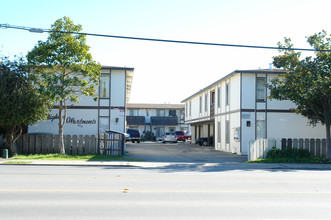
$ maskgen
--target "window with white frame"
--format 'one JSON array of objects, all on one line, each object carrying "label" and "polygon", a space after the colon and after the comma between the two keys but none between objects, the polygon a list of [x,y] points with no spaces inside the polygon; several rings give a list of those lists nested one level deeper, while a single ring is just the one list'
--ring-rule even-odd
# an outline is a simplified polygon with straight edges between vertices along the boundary
[{"label": "window with white frame", "polygon": [[99,131],[100,133],[105,132],[108,128],[109,130],[109,117],[99,117]]},{"label": "window with white frame", "polygon": [[100,88],[99,95],[100,98],[109,98],[110,96],[110,87],[109,89],[110,81],[110,76],[108,75],[103,75],[100,77],[100,81],[99,88]]},{"label": "window with white frame", "polygon": [[162,117],[165,116],[165,110],[163,109],[157,109],[157,115],[158,117]]},{"label": "window with white frame", "polygon": [[218,132],[217,136],[218,138],[218,143],[221,143],[221,123],[219,120],[217,125],[218,127]]},{"label": "window with white frame", "polygon": [[256,82],[256,101],[259,102],[265,102],[266,100],[266,78],[264,77],[257,77]]},{"label": "window with white frame", "polygon": [[130,109],[129,112],[129,116],[138,116],[138,109]]},{"label": "window with white frame", "polygon": [[265,124],[265,120],[257,120],[256,123],[256,139],[265,139],[266,137],[265,126],[266,128]]},{"label": "window with white frame", "polygon": [[226,120],[225,127],[225,141],[226,143],[230,143],[230,121],[228,120]]},{"label": "window with white frame", "polygon": [[177,115],[176,114],[176,110],[174,109],[170,109],[169,112],[169,116],[172,117],[176,117]]},{"label": "window with white frame", "polygon": [[199,99],[199,113],[202,113],[202,96],[200,96]]},{"label": "window with white frame", "polygon": [[205,112],[209,111],[208,110],[208,93],[206,93],[205,96]]},{"label": "window with white frame", "polygon": [[230,103],[230,87],[229,83],[226,84],[225,93],[225,101],[226,105],[229,105]]},{"label": "window with white frame", "polygon": [[191,116],[192,110],[192,104],[190,100],[189,102],[189,116]]},{"label": "window with white frame", "polygon": [[186,102],[185,105],[185,115],[188,116],[188,102]]},{"label": "window with white frame", "polygon": [[218,87],[217,92],[217,104],[218,108],[221,108],[221,87]]}]

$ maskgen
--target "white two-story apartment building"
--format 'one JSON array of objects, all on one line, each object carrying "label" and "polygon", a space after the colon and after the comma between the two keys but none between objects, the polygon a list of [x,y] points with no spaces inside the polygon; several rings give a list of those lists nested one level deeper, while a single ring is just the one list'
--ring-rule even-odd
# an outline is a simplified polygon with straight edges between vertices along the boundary
[{"label": "white two-story apartment building", "polygon": [[143,136],[149,133],[152,133],[154,137],[159,138],[163,136],[165,132],[184,131],[189,131],[189,126],[184,123],[184,104],[146,104],[132,103],[128,103],[127,106],[127,116],[126,116],[128,128],[137,128]]},{"label": "white two-story apartment building", "polygon": [[241,154],[248,154],[249,146],[250,141],[262,138],[325,138],[325,127],[321,125],[314,127],[308,125],[308,120],[302,116],[296,114],[290,110],[296,106],[290,101],[269,100],[267,97],[269,93],[265,83],[285,72],[281,70],[236,70],[182,101],[185,103],[185,122],[191,125],[192,137],[192,141],[199,137],[209,137],[210,143],[218,150]]},{"label": "white two-story apartment building", "polygon": [[[134,69],[133,68],[119,67],[103,66],[101,70],[101,77],[99,86],[97,89],[97,93],[99,97],[98,101],[94,101],[92,97],[87,97],[83,95],[79,96],[80,103],[67,103],[67,116],[65,120],[66,122],[64,126],[64,134],[77,135],[95,135],[100,132],[103,132],[108,129],[123,132],[125,132],[125,124],[126,104],[129,100],[131,91],[131,87]],[[54,108],[46,121],[42,121],[36,125],[29,126],[28,131],[30,133],[45,133],[58,134],[58,109]]]}]

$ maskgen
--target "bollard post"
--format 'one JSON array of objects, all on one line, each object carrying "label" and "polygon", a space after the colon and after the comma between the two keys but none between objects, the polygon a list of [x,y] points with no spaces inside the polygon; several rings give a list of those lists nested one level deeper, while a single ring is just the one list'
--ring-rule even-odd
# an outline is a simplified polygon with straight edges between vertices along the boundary
[{"label": "bollard post", "polygon": [[4,159],[8,159],[8,149],[3,149],[2,159],[3,158]]}]

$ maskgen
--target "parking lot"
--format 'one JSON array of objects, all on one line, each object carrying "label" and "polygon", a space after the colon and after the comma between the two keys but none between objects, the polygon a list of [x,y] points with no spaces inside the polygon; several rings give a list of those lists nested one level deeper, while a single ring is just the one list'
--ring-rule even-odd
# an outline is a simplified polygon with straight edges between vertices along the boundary
[{"label": "parking lot", "polygon": [[196,162],[213,163],[232,162],[241,163],[247,160],[247,156],[244,156],[215,150],[213,147],[202,147],[198,145],[192,144],[188,142],[168,143],[164,144],[161,142],[150,142],[132,143],[128,142],[126,145],[126,149],[127,153],[124,155],[129,158],[141,159],[150,162]]}]

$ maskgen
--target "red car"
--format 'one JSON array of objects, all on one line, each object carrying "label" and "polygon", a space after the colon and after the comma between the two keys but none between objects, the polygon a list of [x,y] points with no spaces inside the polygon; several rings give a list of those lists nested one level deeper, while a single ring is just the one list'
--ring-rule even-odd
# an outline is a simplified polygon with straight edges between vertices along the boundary
[{"label": "red car", "polygon": [[176,137],[178,141],[185,141],[186,138],[185,135],[184,131],[175,131],[175,137]]}]

